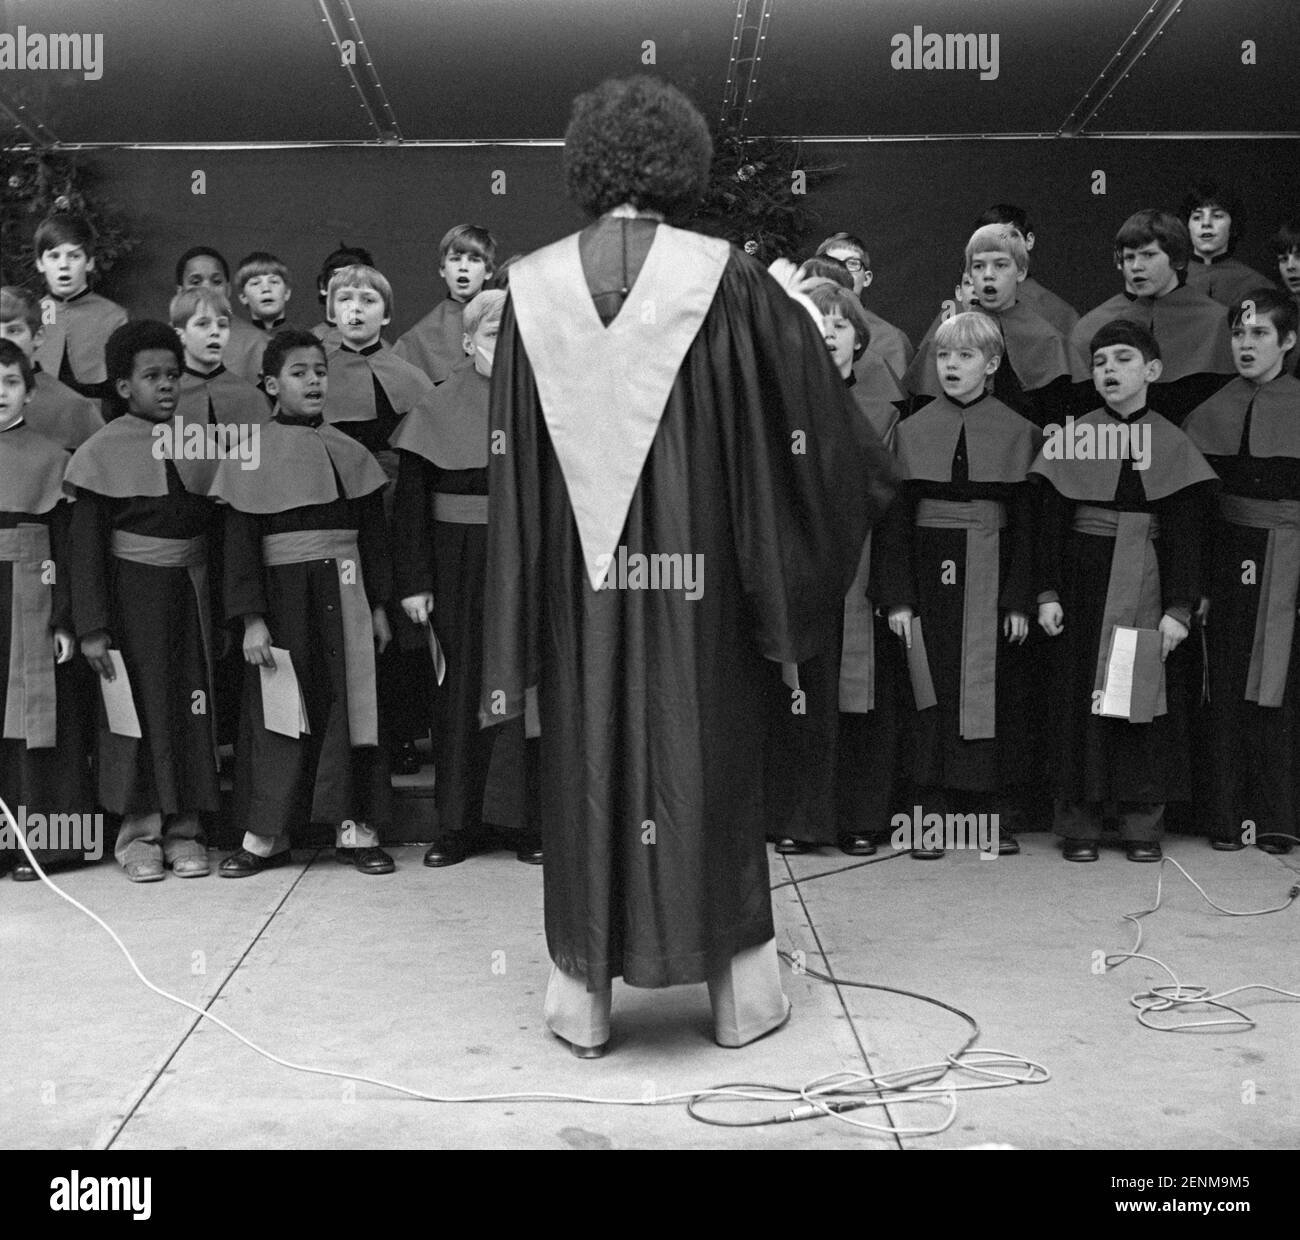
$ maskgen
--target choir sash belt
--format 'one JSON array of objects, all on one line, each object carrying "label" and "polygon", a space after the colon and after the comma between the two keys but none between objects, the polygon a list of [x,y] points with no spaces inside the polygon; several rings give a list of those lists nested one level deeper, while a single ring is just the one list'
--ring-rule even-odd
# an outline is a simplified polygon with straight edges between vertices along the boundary
[{"label": "choir sash belt", "polygon": [[1268,531],[1266,554],[1261,574],[1257,615],[1244,699],[1266,707],[1281,707],[1288,674],[1296,618],[1297,594],[1300,583],[1300,501],[1256,499],[1221,492],[1219,510],[1229,524]]},{"label": "choir sash belt", "polygon": [[336,560],[338,569],[350,742],[355,747],[378,745],[376,666],[371,609],[366,596],[356,532],[351,530],[305,530],[269,535],[262,539],[263,562],[272,567],[329,559]]},{"label": "choir sash belt", "polygon": [[867,713],[874,710],[875,668],[874,607],[866,592],[870,574],[872,535],[868,530],[853,582],[845,599],[843,613],[841,660],[838,687],[838,707],[840,711],[850,713]]},{"label": "choir sash belt", "polygon": [[12,564],[12,614],[10,624],[10,651],[3,721],[4,739],[25,739],[27,749],[46,749],[55,746],[56,726],[56,693],[52,633],[52,588],[42,580],[44,567],[51,555],[49,528],[43,525],[22,525],[0,531],[0,563]]},{"label": "choir sash belt", "polygon": [[208,715],[210,721],[214,759],[217,753],[216,712],[211,690],[214,684],[214,651],[207,568],[207,542],[203,534],[186,540],[149,536],[123,530],[113,530],[111,537],[111,553],[116,559],[162,568],[184,568],[187,572],[195,594],[200,633],[208,677]]},{"label": "choir sash belt", "polygon": [[917,528],[966,529],[960,704],[960,736],[966,740],[993,739],[995,735],[1000,530],[1008,523],[1004,504],[990,500],[954,501],[923,499],[918,502],[915,519]]},{"label": "choir sash belt", "polygon": [[440,492],[433,495],[433,518],[437,521],[461,524],[487,524],[489,496],[478,494],[453,494]]},{"label": "choir sash belt", "polygon": [[[1114,543],[1100,635],[1094,691],[1104,691],[1111,635],[1115,625],[1157,629],[1162,614],[1159,569],[1154,544],[1159,535],[1159,518],[1153,513],[1127,512],[1080,503],[1075,510],[1073,530],[1084,534],[1112,538]],[[1165,673],[1163,667],[1154,716],[1167,714]]]}]

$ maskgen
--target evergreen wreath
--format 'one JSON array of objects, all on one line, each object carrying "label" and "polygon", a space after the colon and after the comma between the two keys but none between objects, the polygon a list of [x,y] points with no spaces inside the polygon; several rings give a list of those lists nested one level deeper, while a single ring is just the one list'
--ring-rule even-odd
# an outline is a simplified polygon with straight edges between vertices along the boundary
[{"label": "evergreen wreath", "polygon": [[739,245],[766,265],[778,257],[796,257],[805,243],[807,234],[820,217],[807,200],[813,188],[826,181],[844,165],[806,165],[803,142],[766,135],[744,135],[733,124],[723,123],[713,127],[714,155],[706,192],[689,226]]},{"label": "evergreen wreath", "polygon": [[73,153],[29,146],[6,139],[0,153],[0,277],[6,285],[20,285],[41,296],[46,289],[34,266],[33,239],[37,227],[47,215],[68,212],[85,218],[96,232],[95,270],[98,281],[140,243],[130,235],[121,213],[97,196],[97,175]]}]

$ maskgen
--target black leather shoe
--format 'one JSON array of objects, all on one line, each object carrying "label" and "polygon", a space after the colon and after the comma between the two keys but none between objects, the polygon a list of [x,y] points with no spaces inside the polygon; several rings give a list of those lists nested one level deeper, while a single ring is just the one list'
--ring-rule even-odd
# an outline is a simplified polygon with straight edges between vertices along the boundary
[{"label": "black leather shoe", "polygon": [[1277,837],[1264,837],[1257,842],[1257,846],[1260,850],[1273,855],[1287,855],[1293,850],[1291,841]]},{"label": "black leather shoe", "polygon": [[423,859],[423,865],[433,868],[445,867],[457,864],[465,860],[468,855],[468,848],[453,835],[435,840],[427,849]]},{"label": "black leather shoe", "polygon": [[543,847],[541,838],[533,835],[528,835],[519,840],[516,850],[516,859],[522,863],[532,865],[542,865],[544,861]]},{"label": "black leather shoe", "polygon": [[1063,856],[1067,861],[1078,862],[1096,862],[1099,858],[1099,847],[1097,842],[1093,840],[1067,839],[1063,847]]},{"label": "black leather shoe", "polygon": [[1244,850],[1246,846],[1244,842],[1239,839],[1216,839],[1211,839],[1211,846],[1214,851],[1230,851],[1232,852]]},{"label": "black leather shoe", "polygon": [[999,831],[998,838],[997,855],[1001,856],[1018,855],[1021,851],[1021,847],[1018,841],[1012,833],[1007,831]]},{"label": "black leather shoe", "polygon": [[419,752],[413,742],[408,741],[393,747],[390,751],[390,769],[392,774],[403,775],[410,775],[418,773],[422,767],[423,761]]},{"label": "black leather shoe", "polygon": [[[84,858],[82,854],[74,851],[56,850],[43,855],[38,850],[37,859],[46,874],[54,874],[83,864]],[[20,882],[30,882],[39,881],[39,876],[28,860],[25,853],[20,853],[12,873],[13,881]]]},{"label": "black leather shoe", "polygon": [[1126,853],[1128,860],[1135,862],[1157,862],[1161,860],[1163,855],[1160,843],[1151,841],[1126,841]]},{"label": "black leather shoe", "polygon": [[918,847],[910,850],[912,859],[927,860],[943,859],[946,850],[942,848],[930,848]]},{"label": "black leather shoe", "polygon": [[864,857],[875,855],[878,847],[870,837],[862,835],[841,836],[838,842],[839,851],[849,856]]},{"label": "black leather shoe", "polygon": [[370,875],[380,875],[394,872],[395,864],[392,857],[383,848],[376,846],[353,849],[353,863],[359,872]]},{"label": "black leather shoe", "polygon": [[291,864],[291,853],[288,849],[269,857],[264,858],[252,853],[244,848],[240,848],[222,861],[218,868],[218,876],[235,878],[250,876],[268,870],[282,867]]},{"label": "black leather shoe", "polygon": [[813,845],[805,842],[796,840],[791,837],[783,837],[777,841],[774,847],[777,854],[784,855],[801,855],[813,851]]}]

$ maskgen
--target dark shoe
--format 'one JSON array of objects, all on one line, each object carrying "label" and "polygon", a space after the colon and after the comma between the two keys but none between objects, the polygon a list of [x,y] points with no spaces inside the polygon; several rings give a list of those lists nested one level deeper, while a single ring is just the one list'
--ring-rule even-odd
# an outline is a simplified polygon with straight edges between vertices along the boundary
[{"label": "dark shoe", "polygon": [[609,1046],[608,1041],[597,1046],[584,1046],[570,1042],[559,1035],[555,1034],[558,1040],[565,1044],[576,1058],[583,1059],[597,1059],[602,1057],[607,1053]]},{"label": "dark shoe", "polygon": [[1163,855],[1161,846],[1159,842],[1145,841],[1126,841],[1126,853],[1128,860],[1135,862],[1157,862],[1161,860]]},{"label": "dark shoe", "polygon": [[[37,859],[43,870],[49,875],[84,864],[84,858],[81,853],[58,850],[46,855],[37,854]],[[31,882],[38,881],[40,877],[27,859],[26,855],[20,852],[13,870],[13,882]]]},{"label": "dark shoe", "polygon": [[392,857],[383,848],[376,846],[353,849],[353,863],[359,872],[370,875],[380,875],[394,872],[395,864]]},{"label": "dark shoe", "polygon": [[418,773],[422,767],[423,761],[419,752],[413,742],[406,741],[390,750],[390,768],[392,774],[401,775],[410,775]]},{"label": "dark shoe", "polygon": [[841,836],[837,844],[841,852],[850,856],[865,857],[875,855],[877,851],[877,845],[870,837],[862,835]]},{"label": "dark shoe", "polygon": [[1256,843],[1259,849],[1271,855],[1286,855],[1292,851],[1292,842],[1282,837],[1263,837]]},{"label": "dark shoe", "polygon": [[258,856],[241,847],[222,861],[218,868],[218,876],[235,878],[250,876],[268,870],[282,867],[291,864],[291,853],[287,848],[281,852],[265,858]]},{"label": "dark shoe", "polygon": [[790,837],[785,837],[778,840],[775,845],[775,852],[780,855],[799,855],[811,852],[814,846],[808,843],[796,840]]},{"label": "dark shoe", "polygon": [[516,851],[516,859],[521,863],[533,865],[542,865],[544,860],[543,847],[541,838],[534,835],[528,835],[519,840]]},{"label": "dark shoe", "polygon": [[1216,838],[1211,840],[1211,846],[1214,851],[1241,851],[1246,847],[1245,843],[1239,839],[1220,839]]},{"label": "dark shoe", "polygon": [[1021,851],[1021,847],[1018,841],[1010,831],[999,831],[998,838],[997,855],[1001,856],[1018,855]]},{"label": "dark shoe", "polygon": [[942,859],[945,855],[945,849],[941,848],[930,848],[918,847],[910,850],[912,859],[927,860]]},{"label": "dark shoe", "polygon": [[1099,844],[1093,840],[1067,839],[1064,844],[1063,851],[1064,860],[1075,862],[1096,862],[1099,858]]},{"label": "dark shoe", "polygon": [[457,864],[465,860],[468,855],[468,848],[453,835],[435,840],[426,851],[423,860],[424,865],[433,868],[445,867]]}]

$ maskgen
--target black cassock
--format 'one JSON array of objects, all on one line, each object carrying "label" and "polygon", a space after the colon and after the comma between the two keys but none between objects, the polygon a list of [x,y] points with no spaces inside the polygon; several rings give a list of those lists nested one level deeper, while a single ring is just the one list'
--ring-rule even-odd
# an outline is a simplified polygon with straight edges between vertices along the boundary
[{"label": "black cassock", "polygon": [[[92,813],[95,802],[89,756],[93,741],[92,715],[86,709],[94,677],[85,661],[75,655],[71,662],[55,666],[53,629],[73,630],[67,548],[70,508],[62,493],[62,479],[68,456],[60,447],[21,423],[0,432],[0,531],[43,529],[54,570],[53,581],[42,571],[39,588],[48,594],[49,626],[39,637],[39,649],[25,661],[32,668],[37,659],[54,686],[54,729],[42,737],[27,734],[0,737],[0,795],[16,815],[21,805],[31,814]],[[16,609],[14,566],[0,561],[0,723],[11,691],[10,670]]]},{"label": "black cassock", "polygon": [[[434,601],[431,622],[447,660],[444,682],[433,689],[431,729],[436,776],[435,791],[440,833],[477,830],[483,821],[506,827],[521,826],[524,812],[522,791],[524,743],[522,719],[486,731],[479,726],[478,712],[482,681],[482,644],[487,542],[488,382],[465,357],[444,383],[425,395],[402,422],[392,440],[400,458],[394,506],[394,568],[397,599],[431,591]],[[421,643],[427,636],[410,626]]]},{"label": "black cassock", "polygon": [[[701,555],[706,574],[700,598],[672,589],[593,589],[590,548],[585,547],[515,309],[532,256],[515,266],[494,361],[491,431],[504,433],[505,452],[491,456],[483,717],[486,723],[522,714],[526,687],[539,684],[546,932],[554,963],[596,992],[620,974],[631,986],[656,987],[705,981],[737,953],[773,938],[762,794],[765,660],[798,663],[830,647],[869,521],[889,499],[891,468],[880,441],[855,442],[853,403],[809,318],[751,258],[688,233],[677,243],[720,264],[720,277],[672,382],[616,542],[628,553]],[[622,303],[641,320],[668,316],[679,303],[640,278],[656,263],[654,222],[606,218],[547,250],[567,247],[559,328],[566,330],[598,312],[607,332]],[[631,420],[629,409],[613,400],[607,417]]]},{"label": "black cassock", "polygon": [[[187,568],[149,564],[118,557],[112,550],[114,532],[170,540],[205,539],[210,554],[217,509],[205,495],[211,472],[209,463],[155,458],[151,422],[130,413],[104,426],[73,455],[67,479],[77,487],[70,542],[73,612],[78,638],[107,631],[125,664],[142,733],[138,739],[109,732],[103,706],[99,707],[98,781],[101,802],[110,812],[126,814],[214,811],[219,807],[212,713],[212,688],[203,634],[214,616],[201,616],[194,584]],[[217,584],[209,564],[207,585],[210,607],[215,607]],[[206,710],[194,709],[198,690],[206,696]]]},{"label": "black cassock", "polygon": [[[1045,460],[1041,453],[1031,472],[1042,476],[1038,579],[1044,594],[1055,594],[1063,608],[1064,632],[1051,641],[1052,745],[1057,761],[1053,782],[1056,795],[1069,802],[1113,802],[1160,803],[1187,799],[1189,792],[1188,735],[1191,653],[1187,639],[1165,661],[1167,712],[1144,724],[1091,713],[1100,647],[1110,636],[1102,628],[1116,538],[1073,529],[1076,508],[1083,506],[1156,516],[1160,534],[1155,540],[1160,608],[1186,624],[1200,592],[1200,515],[1215,475],[1182,433],[1159,414],[1145,408],[1126,419],[1132,427],[1143,422],[1151,427],[1149,468],[1136,471],[1134,460]],[[1102,409],[1086,415],[1095,424],[1115,416]]]},{"label": "black cassock", "polygon": [[[905,672],[895,639],[867,596],[874,530],[863,549],[861,566],[841,607],[844,618],[826,651],[797,666],[797,695],[787,673],[771,672],[764,764],[767,834],[772,840],[787,837],[809,844],[830,844],[849,836],[883,836],[889,821],[900,737],[900,710]],[[899,418],[893,404],[866,395],[850,374],[850,385],[862,419],[885,445],[891,445]]]},{"label": "black cassock", "polygon": [[245,667],[236,757],[235,812],[239,829],[273,837],[316,822],[339,826],[349,819],[376,827],[391,822],[391,784],[383,746],[355,741],[350,728],[347,633],[339,561],[335,555],[267,565],[264,538],[331,531],[352,533],[360,562],[351,585],[363,587],[367,613],[388,600],[391,590],[391,567],[381,495],[385,476],[371,455],[335,428],[279,412],[263,429],[260,469],[243,472],[234,461],[223,461],[211,492],[228,504],[225,521],[225,606],[228,619],[263,615],[273,645],[290,653],[310,731],[295,739],[265,727],[259,668]]},{"label": "black cassock", "polygon": [[[1209,826],[1216,839],[1240,838],[1243,822],[1254,821],[1258,830],[1295,834],[1299,764],[1296,748],[1300,733],[1300,625],[1295,625],[1296,600],[1295,586],[1284,590],[1281,578],[1286,569],[1296,572],[1295,522],[1300,518],[1300,382],[1285,373],[1262,386],[1238,377],[1190,415],[1183,428],[1222,480],[1221,503],[1227,508],[1210,524],[1204,571],[1212,606],[1206,624],[1210,694],[1205,745],[1210,761]],[[1269,696],[1267,684],[1248,698],[1252,658],[1257,648],[1261,606],[1268,610],[1266,591],[1287,614],[1271,621],[1279,628],[1293,627],[1281,678],[1282,691]],[[1233,513],[1230,496],[1272,505],[1291,504],[1276,515],[1293,523],[1292,531],[1273,534],[1261,524],[1248,525]],[[1277,578],[1268,579],[1276,560]]]},{"label": "black cassock", "polygon": [[[1032,775],[1028,696],[1031,665],[1028,647],[1010,644],[1002,633],[1003,616],[1013,611],[1034,619],[1033,556],[1034,494],[1026,475],[1041,437],[1029,421],[990,396],[982,396],[964,407],[944,395],[899,425],[896,442],[904,483],[877,535],[872,590],[884,612],[906,605],[919,617],[937,704],[910,715],[912,778],[918,787],[990,792],[1027,783]],[[999,534],[996,565],[987,566],[997,573],[996,658],[994,678],[981,691],[993,690],[994,736],[969,739],[962,733],[961,702],[968,539],[965,529],[924,527],[916,522],[918,504],[934,500],[952,502],[990,501],[1003,506],[1006,524]],[[904,700],[915,708],[910,686]]]}]

